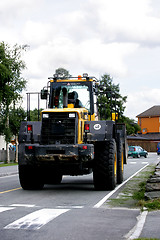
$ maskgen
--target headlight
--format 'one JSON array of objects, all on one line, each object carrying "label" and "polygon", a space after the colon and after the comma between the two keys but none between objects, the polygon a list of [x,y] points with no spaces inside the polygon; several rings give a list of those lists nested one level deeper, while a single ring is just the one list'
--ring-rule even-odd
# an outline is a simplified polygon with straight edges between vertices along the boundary
[{"label": "headlight", "polygon": [[44,115],[43,113],[43,118],[49,118],[49,114],[45,113]]},{"label": "headlight", "polygon": [[75,118],[75,113],[69,113],[69,118]]}]

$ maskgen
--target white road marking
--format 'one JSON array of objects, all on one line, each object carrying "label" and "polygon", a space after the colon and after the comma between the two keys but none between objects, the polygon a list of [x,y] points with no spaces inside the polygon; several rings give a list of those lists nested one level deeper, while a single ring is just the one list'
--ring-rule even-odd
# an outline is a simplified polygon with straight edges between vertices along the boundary
[{"label": "white road marking", "polygon": [[14,209],[14,207],[0,207],[0,212],[2,212]]},{"label": "white road marking", "polygon": [[125,237],[127,240],[131,240],[139,238],[140,235],[143,229],[144,224],[148,213],[148,211],[145,211],[143,212],[139,215],[137,219],[138,219],[138,220],[137,224],[133,227],[127,235],[125,235]]},{"label": "white road marking", "polygon": [[4,227],[4,229],[22,229],[37,230],[39,229],[46,224],[55,218],[64,213],[70,210],[71,209],[42,209],[37,211],[36,211],[23,217]]},{"label": "white road marking", "polygon": [[81,209],[85,207],[83,206],[57,206],[57,208],[66,208],[69,209],[67,208],[72,209]]},{"label": "white road marking", "polygon": [[121,184],[119,185],[112,191],[108,194],[96,204],[95,204],[93,208],[97,208],[101,207],[104,202],[108,199],[119,189],[131,179],[135,176],[141,171],[149,165],[150,164],[147,164],[139,170],[127,179]]},{"label": "white road marking", "polygon": [[137,162],[129,162],[129,164],[137,164]]},{"label": "white road marking", "polygon": [[26,207],[30,208],[35,207],[35,205],[27,204],[13,204],[9,206],[14,207]]}]

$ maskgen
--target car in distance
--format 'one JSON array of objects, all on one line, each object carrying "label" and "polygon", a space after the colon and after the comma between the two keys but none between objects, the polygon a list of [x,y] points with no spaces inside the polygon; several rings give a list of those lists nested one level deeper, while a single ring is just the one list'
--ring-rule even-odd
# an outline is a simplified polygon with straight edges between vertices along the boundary
[{"label": "car in distance", "polygon": [[128,157],[130,156],[136,158],[137,157],[138,158],[144,156],[146,159],[148,155],[148,152],[141,147],[139,146],[129,146]]},{"label": "car in distance", "polygon": [[160,155],[160,141],[157,145],[157,155]]}]

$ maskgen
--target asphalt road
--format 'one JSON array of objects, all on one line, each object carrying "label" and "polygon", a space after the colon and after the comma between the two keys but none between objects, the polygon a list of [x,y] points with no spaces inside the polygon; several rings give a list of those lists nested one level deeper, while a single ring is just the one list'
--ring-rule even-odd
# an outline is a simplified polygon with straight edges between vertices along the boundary
[{"label": "asphalt road", "polygon": [[[107,209],[105,206],[105,199],[113,194],[116,194],[116,190],[112,192],[106,191],[95,191],[93,186],[92,177],[92,175],[74,177],[64,176],[61,185],[45,185],[44,189],[40,191],[25,191],[20,187],[18,175],[13,175],[2,177],[0,177],[0,239],[7,240],[23,240],[42,240],[46,239],[51,240],[111,240],[117,240],[124,239],[124,237],[135,225],[137,221],[136,217],[140,214],[139,210],[123,209]],[[125,167],[124,172],[124,180],[126,180],[138,171],[146,166],[145,165],[159,162],[159,157],[155,154],[150,154],[148,158],[132,159],[133,158],[128,159],[128,163]]]}]

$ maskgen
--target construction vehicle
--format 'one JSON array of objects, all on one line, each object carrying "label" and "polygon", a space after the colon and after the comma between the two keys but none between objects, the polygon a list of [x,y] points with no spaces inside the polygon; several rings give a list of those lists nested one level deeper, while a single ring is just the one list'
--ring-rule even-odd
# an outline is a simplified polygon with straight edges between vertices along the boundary
[{"label": "construction vehicle", "polygon": [[99,82],[96,78],[83,74],[83,76],[71,77],[65,79],[55,75],[49,79],[48,85],[41,92],[41,99],[47,100],[47,108],[41,112],[41,121],[22,121],[19,133],[19,177],[22,188],[26,190],[33,189],[42,189],[45,184],[60,184],[62,180],[63,175],[72,175],[70,176],[89,174],[93,172],[93,182],[96,190],[111,190],[115,188],[116,184],[122,183],[123,179],[124,165],[127,161],[126,152],[126,135],[125,124],[116,122],[116,119],[112,120],[98,120],[97,95],[97,90]]}]

